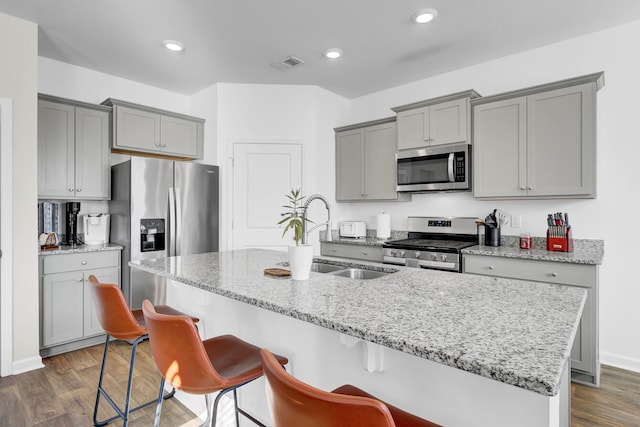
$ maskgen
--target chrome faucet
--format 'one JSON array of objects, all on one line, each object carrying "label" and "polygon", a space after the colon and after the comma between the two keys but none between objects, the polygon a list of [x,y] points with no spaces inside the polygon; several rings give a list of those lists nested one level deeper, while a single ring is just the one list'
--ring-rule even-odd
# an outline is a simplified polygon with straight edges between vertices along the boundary
[{"label": "chrome faucet", "polygon": [[317,225],[306,231],[306,221],[302,221],[302,243],[306,244],[308,240],[308,234],[312,231],[321,226],[326,225],[327,232],[326,241],[332,241],[331,222],[331,216],[330,205],[324,196],[317,194],[312,195],[308,196],[303,206],[303,217],[307,219],[307,209],[311,202],[317,199],[321,200],[324,203],[328,213],[328,217],[326,222]]}]

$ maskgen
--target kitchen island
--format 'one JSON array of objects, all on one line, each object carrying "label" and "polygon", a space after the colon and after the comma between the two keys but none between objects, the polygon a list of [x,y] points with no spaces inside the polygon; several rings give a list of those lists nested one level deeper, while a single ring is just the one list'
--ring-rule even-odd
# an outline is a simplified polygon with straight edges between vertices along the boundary
[{"label": "kitchen island", "polygon": [[[389,267],[358,261],[362,268],[381,268],[396,272],[371,280],[356,280],[325,273],[312,273],[310,279],[302,282],[265,276],[263,270],[287,260],[286,252],[251,249],[245,250],[137,261],[130,266],[169,278],[167,303],[202,319],[201,334],[206,337],[230,332],[290,358],[289,372],[324,390],[349,382],[362,387],[398,406],[447,426],[569,426],[569,355],[586,296],[585,290],[565,286],[399,267]],[[258,386],[241,393],[241,402],[267,420],[263,387]],[[324,263],[341,263],[336,258],[324,258]]]}]

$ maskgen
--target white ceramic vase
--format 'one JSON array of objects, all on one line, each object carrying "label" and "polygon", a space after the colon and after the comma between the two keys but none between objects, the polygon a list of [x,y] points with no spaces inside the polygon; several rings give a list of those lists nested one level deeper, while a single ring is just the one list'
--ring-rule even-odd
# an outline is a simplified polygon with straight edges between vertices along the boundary
[{"label": "white ceramic vase", "polygon": [[293,280],[308,280],[310,275],[311,266],[313,258],[313,245],[301,245],[299,246],[291,246],[288,248],[289,262]]}]

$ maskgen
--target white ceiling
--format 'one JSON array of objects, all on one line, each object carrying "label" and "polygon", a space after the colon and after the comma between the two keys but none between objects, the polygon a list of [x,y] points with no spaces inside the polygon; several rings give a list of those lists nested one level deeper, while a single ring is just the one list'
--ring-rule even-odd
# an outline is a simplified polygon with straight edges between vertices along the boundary
[{"label": "white ceiling", "polygon": [[[316,85],[348,98],[352,98],[510,54],[640,19],[640,0],[268,0],[0,0],[0,11],[39,24],[39,55],[188,95],[217,83],[303,84]],[[439,14],[432,23],[421,25],[410,23],[412,12],[425,7],[435,8]],[[307,61],[304,66],[282,72],[269,65],[286,59],[290,54]],[[177,39],[187,45],[183,53],[170,53],[161,44],[166,39]],[[322,57],[322,51],[336,46],[344,51],[342,59],[330,61]]]}]

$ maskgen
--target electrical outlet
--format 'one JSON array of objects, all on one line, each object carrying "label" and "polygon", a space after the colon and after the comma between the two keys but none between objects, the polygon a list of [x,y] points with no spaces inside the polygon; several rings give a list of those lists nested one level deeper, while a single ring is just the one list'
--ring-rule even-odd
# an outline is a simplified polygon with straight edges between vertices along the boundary
[{"label": "electrical outlet", "polygon": [[513,228],[520,228],[521,226],[521,216],[519,215],[511,215],[511,221],[510,221],[512,229]]}]

